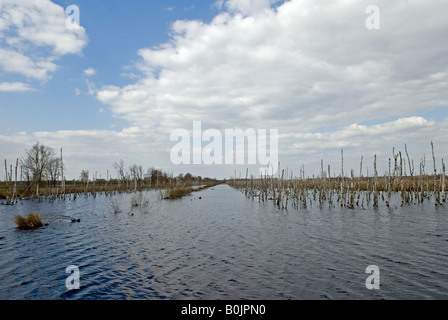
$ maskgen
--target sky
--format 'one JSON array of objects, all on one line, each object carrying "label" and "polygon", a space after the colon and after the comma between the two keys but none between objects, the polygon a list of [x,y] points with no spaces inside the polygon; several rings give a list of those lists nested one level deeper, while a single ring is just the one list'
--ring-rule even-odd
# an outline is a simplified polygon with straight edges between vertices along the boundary
[{"label": "sky", "polygon": [[[180,140],[170,139],[175,130],[187,130],[193,138],[193,123],[201,122],[202,133],[209,129],[224,136],[228,129],[255,130],[260,141],[262,130],[278,130],[278,160],[280,167],[298,177],[303,167],[307,176],[319,175],[322,160],[326,171],[329,164],[331,176],[341,172],[341,149],[344,156],[344,172],[359,175],[361,156],[363,160],[362,175],[372,175],[375,154],[380,175],[386,171],[394,150],[404,152],[405,143],[417,173],[421,159],[426,159],[425,171],[432,173],[431,140],[434,144],[437,170],[441,170],[442,159],[447,159],[448,103],[448,22],[443,13],[448,12],[448,2],[444,0],[368,0],[289,0],[217,0],[205,1],[81,0],[77,1],[23,0],[0,0],[0,160],[15,164],[36,141],[63,152],[67,179],[78,178],[82,169],[100,177],[115,175],[113,163],[122,159],[128,167],[133,164],[158,168],[173,174],[185,173],[216,178],[229,178],[235,175],[258,174],[262,163],[237,163],[209,164],[175,164],[171,152]],[[217,135],[191,151],[200,153],[218,139]],[[370,4],[376,6],[374,11],[366,10]],[[79,11],[66,10],[75,6]],[[73,24],[79,16],[79,26]]]}]

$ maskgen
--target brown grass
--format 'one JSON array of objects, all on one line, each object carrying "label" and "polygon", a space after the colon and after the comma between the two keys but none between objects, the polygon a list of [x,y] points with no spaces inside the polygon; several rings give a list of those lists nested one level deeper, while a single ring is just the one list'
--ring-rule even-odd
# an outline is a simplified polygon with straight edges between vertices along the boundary
[{"label": "brown grass", "polygon": [[165,189],[165,193],[164,191],[165,196],[162,196],[162,198],[167,199],[176,199],[181,198],[192,193],[193,192],[197,192],[217,185],[221,183],[219,182],[212,182],[214,183],[210,183],[200,186],[190,186],[182,184],[179,184],[173,187]]},{"label": "brown grass", "polygon": [[180,198],[191,193],[194,190],[190,187],[186,186],[177,186],[174,188],[169,190],[168,197],[171,199],[175,199]]},{"label": "brown grass", "polygon": [[39,213],[35,212],[36,213],[32,213],[28,214],[25,218],[19,215],[15,216],[14,220],[17,225],[18,229],[25,230],[29,230],[38,228],[43,226]]}]

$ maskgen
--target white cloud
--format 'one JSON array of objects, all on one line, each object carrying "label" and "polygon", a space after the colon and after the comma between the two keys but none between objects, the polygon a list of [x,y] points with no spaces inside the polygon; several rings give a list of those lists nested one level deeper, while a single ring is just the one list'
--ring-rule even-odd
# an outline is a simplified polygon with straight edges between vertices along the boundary
[{"label": "white cloud", "polygon": [[[99,91],[98,98],[133,124],[156,122],[170,127],[180,112],[185,120],[197,119],[251,125],[263,123],[294,127],[293,121],[306,120],[301,129],[312,130],[317,127],[348,124],[353,121],[360,122],[382,117],[402,116],[423,109],[445,106],[448,100],[438,88],[447,82],[446,45],[439,41],[443,28],[418,32],[421,37],[416,38],[408,23],[426,18],[434,11],[448,9],[448,5],[436,1],[438,8],[419,12],[413,9],[413,1],[401,13],[393,3],[385,2],[381,6],[395,12],[402,18],[387,29],[384,25],[380,35],[367,30],[362,23],[366,17],[362,3],[350,1],[336,1],[316,7],[314,1],[290,1],[277,8],[256,16],[243,17],[237,14],[222,13],[208,24],[197,21],[176,21],[172,27],[172,41],[157,48],[145,48],[138,51],[142,59],[142,70],[147,78],[122,88],[106,87]],[[226,6],[243,6],[244,2],[228,1]],[[448,24],[439,17],[438,22],[446,28]],[[414,45],[419,41],[426,44],[422,47]],[[412,55],[403,54],[405,47]],[[108,100],[108,95],[115,99]]]},{"label": "white cloud", "polygon": [[[384,0],[377,2],[382,14],[381,30],[367,30],[365,25],[367,1],[306,1],[292,0],[272,8],[278,1],[265,0],[253,1],[228,0],[215,3],[226,10],[218,15],[209,23],[193,20],[180,20],[173,23],[171,41],[157,47],[140,49],[138,53],[142,59],[140,66],[143,77],[133,84],[121,87],[111,85],[98,89],[97,98],[108,106],[115,115],[128,121],[133,125],[166,137],[175,128],[190,128],[193,120],[201,120],[208,128],[276,128],[286,136],[297,136],[283,142],[280,154],[288,155],[299,152],[303,142],[306,150],[321,150],[320,145],[351,148],[368,146],[375,138],[384,143],[386,151],[378,145],[377,151],[389,152],[391,145],[407,142],[419,131],[421,139],[428,141],[436,137],[438,124],[414,116],[429,110],[447,107],[448,69],[448,44],[441,40],[448,29],[448,21],[438,13],[448,11],[448,3],[441,1],[420,2],[409,0],[398,3]],[[379,123],[378,127],[358,124],[373,121]],[[404,124],[409,125],[416,131],[400,129]],[[387,122],[382,119],[400,119]],[[428,24],[414,21],[431,21]]]},{"label": "white cloud", "polygon": [[408,143],[421,144],[429,143],[430,140],[425,140],[428,136],[428,130],[431,134],[437,126],[435,121],[429,121],[422,117],[408,117],[373,125],[362,125],[355,123],[331,132],[299,133],[284,134],[283,137],[286,141],[295,141],[289,152],[292,154],[315,153],[331,150],[336,151],[342,148],[353,148],[361,152],[370,150],[380,150],[382,145],[394,146],[396,144]]},{"label": "white cloud", "polygon": [[[60,148],[63,148],[63,154],[65,165],[65,173],[68,179],[78,178],[79,174],[82,169],[88,169],[92,172],[98,171],[104,178],[108,169],[110,174],[115,175],[113,167],[113,162],[123,159],[127,166],[135,163],[143,165],[146,169],[154,165],[156,165],[162,169],[169,160],[169,150],[167,153],[155,154],[153,148],[159,149],[161,144],[158,138],[143,132],[140,128],[130,127],[120,131],[106,130],[64,130],[53,132],[48,132],[44,131],[31,133],[24,132],[20,132],[10,136],[4,136],[0,134],[0,144],[2,147],[2,160],[7,159],[8,163],[12,163],[25,154],[25,150],[28,149],[37,141],[49,146],[59,152]],[[151,146],[150,148],[147,141],[151,141]]]},{"label": "white cloud", "polygon": [[56,61],[58,57],[68,54],[79,54],[87,42],[87,38],[84,27],[77,30],[70,30],[66,28],[66,21],[67,17],[63,8],[49,0],[30,1],[26,0],[1,0],[0,5],[0,42],[3,46],[0,50],[0,70],[10,73],[20,74],[28,78],[44,81],[48,80],[57,69]]},{"label": "white cloud", "polygon": [[35,89],[28,84],[21,82],[0,82],[0,92],[22,92],[35,91]]},{"label": "white cloud", "polygon": [[223,0],[216,0],[213,5],[214,7],[218,9],[222,9],[224,5],[225,1]]},{"label": "white cloud", "polygon": [[[219,3],[223,11],[209,23],[193,20],[176,21],[172,26],[170,41],[157,47],[140,49],[140,76],[132,84],[120,87],[111,83],[100,88],[86,80],[90,94],[94,94],[118,118],[129,121],[130,128],[122,131],[106,131],[39,133],[32,135],[52,145],[63,145],[74,153],[68,157],[73,166],[87,165],[92,154],[103,166],[126,155],[131,162],[143,158],[151,165],[169,165],[169,151],[174,144],[169,141],[171,131],[178,128],[190,130],[194,120],[201,120],[204,130],[210,128],[221,130],[229,128],[279,129],[279,154],[281,163],[297,172],[300,164],[315,165],[318,173],[321,158],[339,164],[340,149],[344,148],[348,168],[355,168],[361,155],[370,159],[374,153],[385,162],[391,154],[392,147],[402,147],[406,142],[416,162],[428,151],[430,141],[434,140],[438,157],[447,157],[448,151],[444,138],[447,133],[448,119],[429,119],[421,115],[430,110],[446,108],[448,104],[448,43],[444,42],[448,21],[439,13],[448,11],[448,2],[407,0],[398,2],[381,0],[375,2],[381,11],[381,30],[367,30],[365,25],[367,1],[338,0],[332,1],[291,0],[272,8],[279,2],[266,0],[254,1],[227,0]],[[233,169],[200,166],[206,175],[214,170],[233,174]]]},{"label": "white cloud", "polygon": [[88,76],[92,76],[96,74],[96,70],[94,68],[90,67],[88,68],[83,71],[83,75]]},{"label": "white cloud", "polygon": [[[271,4],[278,2],[278,0],[227,0],[225,3],[226,8],[230,11],[241,13],[245,15],[252,14],[256,14],[271,8]],[[217,3],[217,5],[222,7],[224,5],[223,1]]]},{"label": "white cloud", "polygon": [[49,73],[56,71],[57,65],[52,62],[53,58],[32,58],[14,50],[7,50],[0,48],[0,68],[9,73],[17,73],[33,79],[40,80],[45,80],[49,78]]},{"label": "white cloud", "polygon": [[[409,117],[372,125],[352,124],[333,132],[301,133],[294,132],[284,133],[279,137],[280,157],[282,168],[288,167],[298,176],[300,165],[304,163],[308,174],[318,173],[320,169],[320,159],[324,160],[326,169],[327,164],[331,164],[332,173],[340,174],[340,150],[344,149],[344,167],[347,173],[352,168],[358,175],[360,156],[364,158],[364,175],[368,167],[371,174],[373,167],[373,156],[377,154],[378,170],[381,175],[387,168],[389,159],[392,155],[392,148],[395,147],[395,152],[401,151],[404,156],[404,144],[407,144],[410,156],[417,169],[420,159],[426,156],[428,160],[431,154],[430,137],[434,140],[438,171],[441,164],[440,158],[448,156],[448,147],[444,140],[448,132],[448,118],[438,122],[427,120],[421,117]],[[63,130],[55,132],[38,132],[32,133],[20,132],[10,136],[0,136],[0,145],[2,145],[2,158],[7,159],[8,163],[12,163],[37,141],[52,147],[58,151],[63,147],[67,179],[77,178],[82,169],[88,169],[105,177],[108,169],[110,174],[114,174],[113,162],[123,159],[127,165],[140,164],[146,169],[152,166],[171,172],[191,172],[199,175],[215,177],[227,177],[234,174],[234,166],[185,166],[173,167],[170,162],[170,149],[175,144],[166,142],[166,138],[159,132],[150,133],[147,128],[129,127],[120,131],[108,130]],[[247,165],[236,167],[244,173]],[[257,174],[258,165],[252,173]],[[187,130],[192,131],[190,126]]]}]

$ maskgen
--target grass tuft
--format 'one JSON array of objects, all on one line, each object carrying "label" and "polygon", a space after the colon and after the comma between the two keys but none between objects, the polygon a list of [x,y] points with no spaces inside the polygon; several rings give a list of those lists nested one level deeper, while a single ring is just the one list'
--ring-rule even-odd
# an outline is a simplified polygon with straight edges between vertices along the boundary
[{"label": "grass tuft", "polygon": [[14,220],[17,225],[18,228],[22,230],[29,230],[38,228],[43,226],[39,213],[35,212],[36,213],[32,213],[28,214],[25,218],[19,215],[15,216]]}]

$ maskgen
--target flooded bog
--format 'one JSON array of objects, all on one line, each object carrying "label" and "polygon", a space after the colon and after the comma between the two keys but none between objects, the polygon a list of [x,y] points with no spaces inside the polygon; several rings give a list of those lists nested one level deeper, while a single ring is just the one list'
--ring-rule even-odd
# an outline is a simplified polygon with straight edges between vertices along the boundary
[{"label": "flooded bog", "polygon": [[[158,191],[143,192],[144,206],[132,206],[133,193],[110,196],[84,197],[63,201],[23,201],[13,206],[0,206],[0,299],[287,299],[448,299],[448,208],[429,203],[387,207],[346,209],[335,206],[310,206],[305,210],[279,210],[271,202],[263,203],[247,198],[240,192],[224,184],[200,191],[176,200],[161,200]],[[31,231],[18,230],[13,219],[16,214],[26,215],[31,212],[39,212],[44,223],[49,225]],[[366,267],[378,266],[378,289],[368,289],[365,282],[371,274],[366,272]],[[79,289],[70,290],[66,280],[75,274],[66,272],[67,266],[76,266],[79,271]],[[81,220],[78,224],[60,218],[61,214]]]}]

